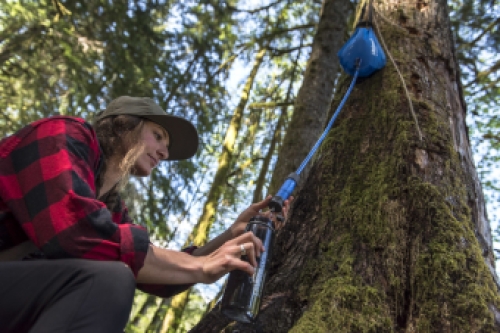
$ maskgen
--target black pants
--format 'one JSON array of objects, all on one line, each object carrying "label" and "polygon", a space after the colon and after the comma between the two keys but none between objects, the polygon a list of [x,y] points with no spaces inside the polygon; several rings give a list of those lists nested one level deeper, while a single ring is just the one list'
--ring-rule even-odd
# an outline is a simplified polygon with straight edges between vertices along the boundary
[{"label": "black pants", "polygon": [[21,333],[25,332],[38,333],[44,332],[51,333],[65,332],[80,333],[109,333],[122,332],[127,322],[132,305],[135,287],[135,280],[130,269],[120,262],[108,262],[77,259],[47,260],[0,262],[0,333]]}]

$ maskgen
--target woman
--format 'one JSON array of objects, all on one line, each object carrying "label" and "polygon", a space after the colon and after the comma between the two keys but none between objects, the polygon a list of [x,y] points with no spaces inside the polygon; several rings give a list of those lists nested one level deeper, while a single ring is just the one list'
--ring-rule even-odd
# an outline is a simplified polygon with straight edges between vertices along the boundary
[{"label": "woman", "polygon": [[[56,117],[41,120],[27,126],[12,136],[0,141],[0,332],[121,332],[126,324],[132,304],[135,287],[158,296],[169,297],[196,283],[212,283],[231,270],[239,269],[253,275],[256,258],[265,250],[259,239],[244,229],[249,219],[268,205],[269,198],[246,209],[228,230],[201,248],[191,248],[181,252],[160,248],[150,243],[147,230],[132,223],[118,194],[119,185],[129,174],[141,177],[148,176],[160,161],[185,159],[194,156],[199,142],[195,127],[186,120],[166,114],[152,99],[123,96],[111,102],[105,111],[97,115],[93,126],[78,118]],[[247,254],[250,263],[241,260],[241,254]]]}]

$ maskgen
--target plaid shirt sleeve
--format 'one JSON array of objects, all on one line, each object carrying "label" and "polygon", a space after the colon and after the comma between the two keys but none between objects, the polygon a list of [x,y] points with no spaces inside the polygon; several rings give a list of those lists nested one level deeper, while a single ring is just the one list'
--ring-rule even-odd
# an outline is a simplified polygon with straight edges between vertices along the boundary
[{"label": "plaid shirt sleeve", "polygon": [[149,246],[149,237],[145,228],[129,223],[114,223],[111,213],[104,204],[95,197],[95,175],[98,168],[100,153],[99,145],[92,127],[81,119],[66,117],[53,117],[36,122],[0,142],[0,197],[18,222],[30,240],[41,249],[47,258],[81,258],[99,260],[117,260],[126,263],[136,276],[142,266]]},{"label": "plaid shirt sleeve", "polygon": [[[179,284],[175,285],[161,284],[157,284],[137,283],[137,288],[142,291],[152,295],[164,298],[168,298],[178,294],[188,289],[194,285],[192,284]],[[132,221],[128,213],[128,210],[124,202],[118,197],[117,197],[114,205],[114,209],[112,210],[113,220],[118,223],[131,223]],[[191,254],[197,249],[197,246],[189,246],[181,251]]]}]

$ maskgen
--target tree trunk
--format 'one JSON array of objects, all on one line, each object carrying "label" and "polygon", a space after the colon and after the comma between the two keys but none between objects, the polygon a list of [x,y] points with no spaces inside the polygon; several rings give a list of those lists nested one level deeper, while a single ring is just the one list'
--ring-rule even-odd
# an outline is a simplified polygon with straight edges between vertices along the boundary
[{"label": "tree trunk", "polygon": [[[218,207],[219,202],[223,192],[228,174],[232,166],[235,145],[237,137],[241,127],[245,107],[248,101],[255,78],[267,52],[267,48],[263,47],[259,51],[256,56],[252,70],[247,80],[241,96],[240,101],[234,112],[224,140],[222,152],[218,160],[218,167],[213,181],[203,208],[202,214],[190,235],[184,246],[187,247],[192,243],[197,246],[203,246],[208,240],[210,228],[212,227]],[[181,318],[187,303],[191,289],[189,289],[184,292],[173,297],[162,325],[161,333],[171,332],[175,332],[179,326]]]},{"label": "tree trunk", "polygon": [[[302,85],[298,93],[294,106],[293,116],[279,152],[277,163],[271,179],[269,193],[275,193],[289,174],[297,169],[312,147],[317,140],[324,124],[333,93],[334,84],[340,70],[337,54],[343,43],[347,32],[347,23],[352,11],[352,3],[348,0],[324,0],[317,32],[314,38],[310,57],[307,64]],[[303,184],[304,175],[299,185]],[[301,174],[306,175],[307,170]]]},{"label": "tree trunk", "polygon": [[[262,165],[258,175],[253,196],[253,203],[260,202],[263,198],[263,191],[272,157],[275,153],[276,148],[278,147],[281,140],[283,128],[287,117],[288,105],[282,106],[276,126],[273,132],[272,138],[269,144],[268,150],[264,157]],[[285,99],[287,101],[291,100],[293,93],[293,87],[296,79],[298,64],[302,53],[299,51],[296,58],[293,63],[293,67]]]},{"label": "tree trunk", "polygon": [[[357,84],[338,121],[326,140],[303,188],[298,194],[289,220],[276,239],[274,257],[259,317],[254,325],[233,324],[213,310],[192,332],[235,332],[431,332],[498,332],[500,300],[495,282],[490,232],[486,217],[481,189],[473,164],[465,122],[465,110],[451,35],[446,0],[428,2],[405,3],[382,1],[377,4],[377,23],[411,93],[411,97],[424,138],[420,141],[401,81],[393,65],[389,63],[383,70]],[[351,78],[344,78],[339,88],[344,93]],[[342,96],[333,103],[332,112]],[[381,21],[382,15],[389,21]]]}]

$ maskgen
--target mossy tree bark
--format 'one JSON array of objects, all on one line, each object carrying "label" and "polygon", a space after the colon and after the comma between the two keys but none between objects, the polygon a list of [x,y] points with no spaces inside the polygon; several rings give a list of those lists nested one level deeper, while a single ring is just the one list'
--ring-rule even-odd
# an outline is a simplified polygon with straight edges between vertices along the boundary
[{"label": "mossy tree bark", "polygon": [[[393,65],[389,63],[383,70],[357,84],[336,125],[324,143],[304,186],[297,196],[292,213],[286,225],[278,234],[272,266],[258,320],[253,326],[231,323],[213,310],[192,332],[312,332],[498,332],[500,300],[494,274],[490,232],[486,217],[481,189],[473,164],[465,122],[465,110],[451,35],[446,0],[435,0],[428,2],[377,1],[376,21],[410,91],[412,101],[424,138],[420,141],[401,81]],[[350,78],[343,78],[338,91],[346,92]],[[342,94],[332,104],[331,113],[336,107]]]}]

